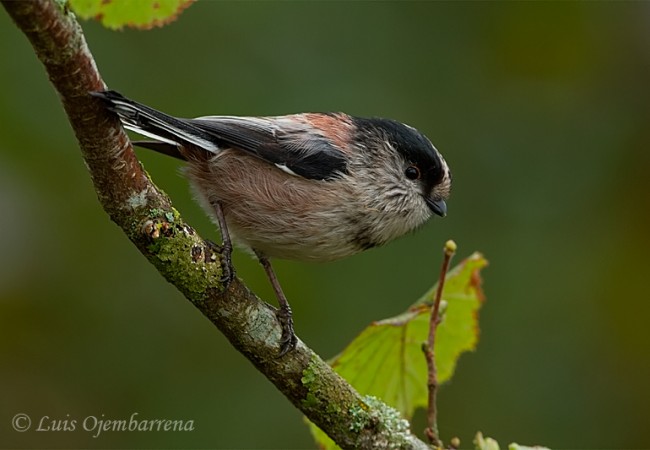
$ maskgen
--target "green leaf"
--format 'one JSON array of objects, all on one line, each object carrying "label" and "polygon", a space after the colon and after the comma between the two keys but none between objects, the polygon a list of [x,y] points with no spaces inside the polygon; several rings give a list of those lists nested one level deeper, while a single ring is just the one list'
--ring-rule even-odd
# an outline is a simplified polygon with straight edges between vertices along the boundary
[{"label": "green leaf", "polygon": [[307,424],[319,450],[340,450],[340,447],[326,434],[318,427],[311,422],[305,417],[304,419]]},{"label": "green leaf", "polygon": [[94,18],[99,21],[106,27],[112,29],[119,29],[125,26],[141,29],[147,29],[162,26],[175,20],[182,11],[195,0],[69,0],[69,4],[78,16],[84,19]]},{"label": "green leaf", "polygon": [[540,446],[523,446],[515,443],[511,443],[508,447],[509,450],[550,450],[549,448]]},{"label": "green leaf", "polygon": [[499,450],[499,446],[497,442],[493,439],[488,437],[484,438],[481,432],[478,432],[476,436],[474,441],[476,450]]},{"label": "green leaf", "polygon": [[[430,307],[436,289],[436,285],[401,315],[373,323],[351,342],[345,350],[332,361],[332,367],[358,390],[363,395],[377,396],[400,411],[405,417],[410,418],[417,407],[425,407],[427,403],[427,370],[422,345],[427,339],[430,317]],[[458,358],[462,352],[475,349],[478,338],[477,312],[484,297],[481,290],[479,272],[488,262],[479,254],[473,254],[449,272],[442,295],[446,305],[441,322],[437,329],[435,353],[439,384],[451,378]]]},{"label": "green leaf", "polygon": [[[474,442],[476,450],[499,450],[499,446],[497,442],[493,439],[488,437],[485,439],[481,432],[477,432]],[[546,447],[536,446],[531,447],[527,446],[522,446],[516,443],[512,443],[508,446],[508,450],[551,450]]]},{"label": "green leaf", "polygon": [[[363,395],[376,396],[399,411],[408,419],[418,407],[427,407],[427,370],[422,345],[427,340],[431,305],[436,289],[435,285],[404,313],[391,318],[372,323],[337,356],[331,361],[332,367]],[[478,310],[483,300],[480,270],[488,264],[482,255],[476,252],[449,272],[442,295],[444,306],[442,320],[437,329],[435,353],[439,384],[451,378],[458,358],[462,352],[474,349],[478,340]],[[316,433],[317,427],[310,425],[320,448],[327,449],[338,448],[321,440],[322,432]]]}]

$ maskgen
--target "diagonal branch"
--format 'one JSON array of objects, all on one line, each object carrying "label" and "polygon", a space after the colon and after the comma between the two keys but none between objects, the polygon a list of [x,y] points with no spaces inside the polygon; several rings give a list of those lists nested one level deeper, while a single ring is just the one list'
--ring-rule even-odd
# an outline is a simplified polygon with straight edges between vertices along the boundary
[{"label": "diagonal branch", "polygon": [[281,358],[276,358],[281,330],[276,320],[273,308],[261,301],[237,278],[227,288],[221,283],[222,270],[219,249],[203,240],[181,217],[173,207],[168,197],[154,185],[141,165],[117,119],[107,112],[98,100],[90,97],[87,92],[104,89],[104,84],[85,41],[81,28],[65,5],[51,0],[19,1],[1,0],[4,7],[31,43],[37,56],[43,64],[54,87],[58,92],[75,134],[101,204],[110,217],[163,276],[183,293],[192,304],[223,332],[235,348],[243,354],[299,409],[343,448],[395,449],[428,448],[411,434],[405,421],[394,419],[393,409],[375,401],[367,401],[310,349],[299,341],[295,351]]}]

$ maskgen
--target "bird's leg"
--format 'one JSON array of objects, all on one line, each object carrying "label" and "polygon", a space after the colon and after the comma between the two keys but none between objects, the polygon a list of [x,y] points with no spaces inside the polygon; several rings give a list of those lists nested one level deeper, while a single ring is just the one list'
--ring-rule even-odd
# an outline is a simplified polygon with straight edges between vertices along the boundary
[{"label": "bird's leg", "polygon": [[275,292],[279,304],[279,308],[276,314],[281,326],[282,330],[280,341],[280,352],[278,357],[282,356],[294,349],[297,343],[297,338],[294,332],[293,325],[292,310],[285,296],[268,258],[256,251],[257,256],[264,269]]},{"label": "bird's leg", "polygon": [[233,280],[235,273],[232,263],[231,257],[233,248],[224,213],[220,201],[212,202],[219,225],[222,238],[221,258],[223,258],[221,266],[223,270],[222,281],[226,286]]}]

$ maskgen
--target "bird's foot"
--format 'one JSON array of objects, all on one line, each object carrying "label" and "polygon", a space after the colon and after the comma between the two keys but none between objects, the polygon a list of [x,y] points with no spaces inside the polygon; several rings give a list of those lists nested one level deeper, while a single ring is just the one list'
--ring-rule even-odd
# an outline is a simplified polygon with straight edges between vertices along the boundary
[{"label": "bird's foot", "polygon": [[297,344],[297,338],[294,332],[293,323],[292,312],[289,307],[285,308],[282,307],[276,311],[276,316],[281,326],[282,332],[279,343],[280,343],[280,352],[278,355],[278,359],[293,350]]},{"label": "bird's foot", "polygon": [[232,262],[232,246],[226,245],[226,243],[222,244],[221,246],[209,240],[204,240],[212,252],[220,255],[221,259],[222,277],[221,275],[220,282],[227,288],[235,277],[235,271]]}]

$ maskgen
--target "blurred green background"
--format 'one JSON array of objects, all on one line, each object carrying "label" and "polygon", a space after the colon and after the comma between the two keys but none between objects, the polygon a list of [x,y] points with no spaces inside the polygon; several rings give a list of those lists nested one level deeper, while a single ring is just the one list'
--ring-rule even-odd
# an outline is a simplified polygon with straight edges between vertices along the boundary
[{"label": "blurred green background", "polygon": [[[201,2],[189,7],[173,25],[151,31],[110,32],[94,22],[83,22],[89,45],[108,85],[140,101],[181,117],[212,114],[271,115],[305,111],[344,111],[354,115],[393,117],[421,129],[444,154],[455,176],[448,218],[435,220],[416,233],[382,248],[327,266],[278,261],[276,268],[293,307],[298,335],[325,358],[337,354],[368,322],[401,312],[435,281],[443,242],[452,237],[460,245],[457,261],[478,249],[492,262],[484,274],[487,300],[481,313],[481,339],[477,352],[462,356],[454,379],[440,390],[440,430],[445,441],[458,434],[466,448],[478,429],[504,443],[542,444],[555,448],[649,448],[650,350],[648,275],[650,248],[650,2],[633,3]],[[26,40],[2,10],[0,14],[0,232],[0,446],[18,448],[310,448],[314,446],[297,410],[224,340],[218,331],[148,264],[101,209],[61,105]],[[10,425],[14,414],[80,420],[88,416],[127,419],[136,411],[143,418],[193,419],[196,431],[188,433],[104,433],[95,439],[87,432],[15,432]],[[174,199],[177,209],[205,236],[218,241],[218,234],[193,201],[176,161],[143,151],[140,156],[155,181]],[[238,273],[262,298],[274,300],[259,264],[240,253],[234,258]]]}]

